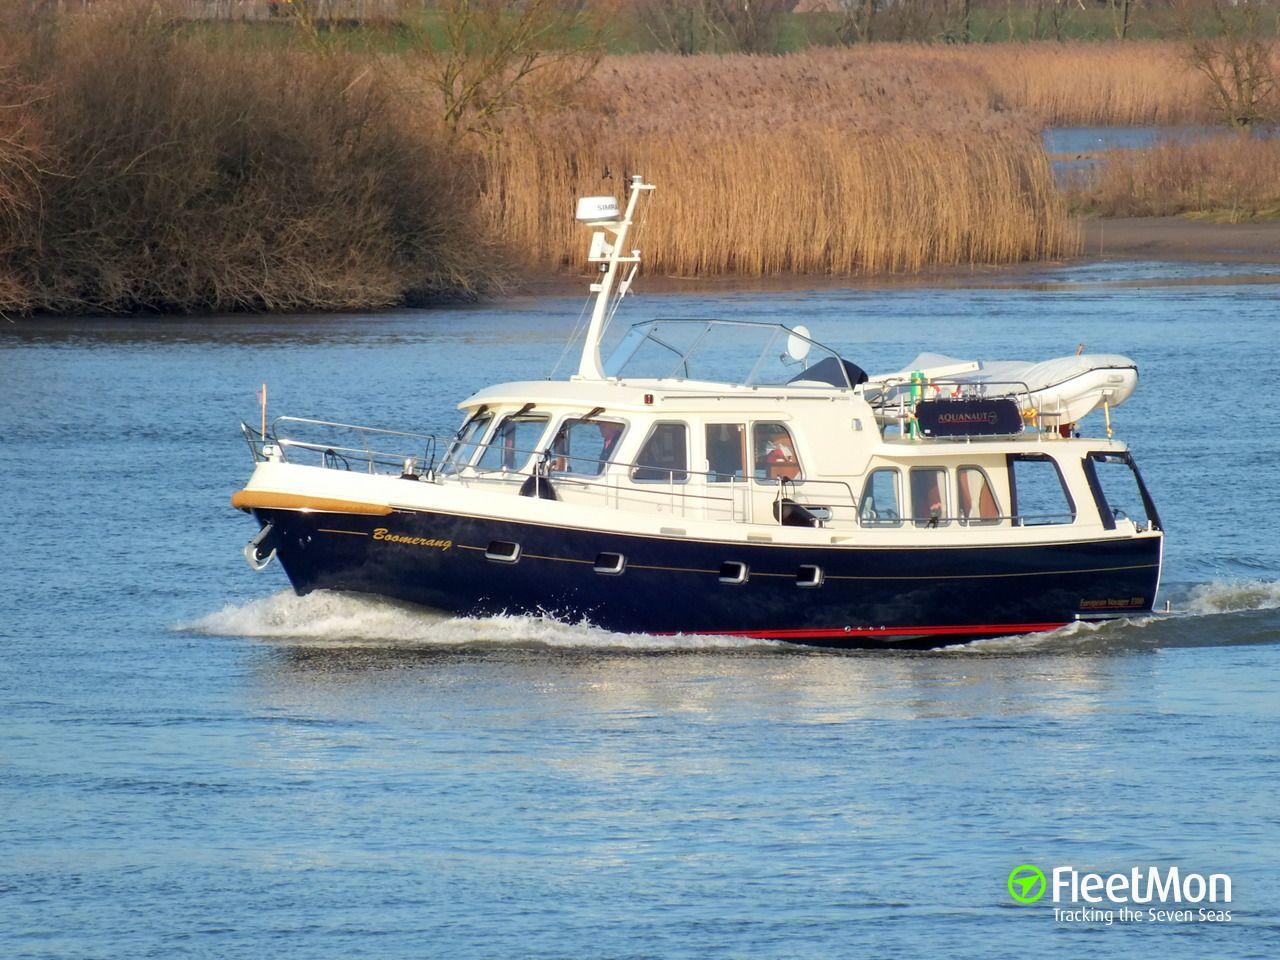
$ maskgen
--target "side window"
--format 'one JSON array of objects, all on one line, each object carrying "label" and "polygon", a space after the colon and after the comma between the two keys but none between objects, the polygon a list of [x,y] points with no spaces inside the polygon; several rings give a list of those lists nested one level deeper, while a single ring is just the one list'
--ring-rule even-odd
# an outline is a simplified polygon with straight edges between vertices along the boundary
[{"label": "side window", "polygon": [[709,475],[708,482],[715,483],[745,479],[745,427],[740,424],[707,424],[706,429],[706,451]]},{"label": "side window", "polygon": [[915,525],[919,527],[936,527],[949,523],[946,499],[946,472],[944,468],[930,467],[912,467],[909,473],[912,510],[912,515]]},{"label": "side window", "polygon": [[958,515],[962,521],[971,525],[999,523],[999,506],[986,473],[980,467],[960,467],[957,471]]},{"label": "side window", "polygon": [[681,423],[659,423],[654,426],[636,458],[636,464],[630,477],[636,482],[685,483],[688,478],[688,427]]},{"label": "side window", "polygon": [[501,471],[515,472],[522,470],[532,456],[549,420],[546,415],[520,414],[506,417],[500,424],[489,441],[482,456],[476,466],[480,472]]},{"label": "side window", "polygon": [[786,426],[780,423],[756,423],[753,428],[754,475],[757,480],[769,482],[800,479],[802,473],[793,438]]},{"label": "side window", "polygon": [[626,425],[617,421],[587,420],[574,418],[564,422],[557,433],[551,447],[550,472],[586,476],[600,476],[613,457]]},{"label": "side window", "polygon": [[879,468],[871,472],[864,487],[859,507],[859,515],[863,526],[899,526],[901,522],[898,489],[898,470],[894,468]]},{"label": "side window", "polygon": [[465,423],[450,446],[441,466],[441,474],[452,474],[465,467],[474,457],[478,444],[482,441],[492,419],[490,414],[485,413],[478,416],[474,416]]},{"label": "side window", "polygon": [[1075,518],[1074,506],[1056,463],[1048,455],[1018,454],[1009,456],[1011,499],[1011,512],[1014,524],[1022,526],[1073,523]]}]

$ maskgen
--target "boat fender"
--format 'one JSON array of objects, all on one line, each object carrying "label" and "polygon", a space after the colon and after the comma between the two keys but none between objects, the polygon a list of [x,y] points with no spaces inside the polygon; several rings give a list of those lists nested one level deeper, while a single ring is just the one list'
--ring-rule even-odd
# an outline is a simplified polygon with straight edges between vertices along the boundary
[{"label": "boat fender", "polygon": [[793,526],[816,527],[820,524],[818,518],[798,503],[789,498],[781,498],[773,503],[773,518],[783,525]]},{"label": "boat fender", "polygon": [[520,495],[526,497],[534,497],[547,500],[558,501],[559,497],[551,483],[547,478],[536,473],[526,478],[519,491]]}]

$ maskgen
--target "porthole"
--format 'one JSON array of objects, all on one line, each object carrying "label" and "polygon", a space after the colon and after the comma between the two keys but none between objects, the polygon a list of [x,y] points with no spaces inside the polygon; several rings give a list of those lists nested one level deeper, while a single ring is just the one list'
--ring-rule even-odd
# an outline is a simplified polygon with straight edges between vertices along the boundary
[{"label": "porthole", "polygon": [[748,580],[749,574],[748,564],[737,561],[726,561],[720,566],[719,577],[720,582],[728,584],[743,584]]},{"label": "porthole", "polygon": [[799,587],[808,588],[821,587],[824,581],[824,573],[821,567],[816,565],[800,565],[797,570],[796,577],[796,582]]},{"label": "porthole", "polygon": [[485,554],[486,559],[497,562],[506,563],[515,563],[519,560],[521,553],[521,546],[517,543],[499,540],[495,540],[490,542]]},{"label": "porthole", "polygon": [[625,556],[619,553],[611,552],[603,552],[597,555],[594,564],[595,573],[607,575],[617,575],[624,572],[626,564]]}]

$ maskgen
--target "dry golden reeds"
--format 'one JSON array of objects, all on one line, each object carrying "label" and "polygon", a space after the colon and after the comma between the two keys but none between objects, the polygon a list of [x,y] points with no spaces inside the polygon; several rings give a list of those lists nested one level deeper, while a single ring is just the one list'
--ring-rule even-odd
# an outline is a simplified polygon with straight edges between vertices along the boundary
[{"label": "dry golden reeds", "polygon": [[[862,58],[840,51],[817,51],[786,58],[639,56],[608,61],[574,106],[510,120],[487,149],[484,205],[490,224],[539,265],[582,265],[582,234],[568,217],[573,196],[602,190],[601,172],[641,172],[659,187],[642,238],[649,268],[672,275],[903,272],[939,265],[995,263],[1059,257],[1077,251],[1077,231],[1057,193],[1034,123],[990,111],[984,81],[946,62],[929,71],[910,61],[868,71]],[[922,48],[907,48],[910,58],[929,54]]]},{"label": "dry golden reeds", "polygon": [[1190,143],[1169,142],[1144,150],[1108,152],[1095,176],[1077,184],[1072,194],[1073,205],[1085,212],[1106,217],[1196,215],[1231,222],[1280,217],[1280,140],[1225,135]]}]

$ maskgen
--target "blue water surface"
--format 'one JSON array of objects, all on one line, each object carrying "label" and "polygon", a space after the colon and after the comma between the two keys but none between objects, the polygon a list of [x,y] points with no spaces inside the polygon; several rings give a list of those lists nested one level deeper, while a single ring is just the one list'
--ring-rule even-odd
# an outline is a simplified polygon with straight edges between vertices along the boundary
[{"label": "blue water surface", "polygon": [[[276,565],[255,576],[238,555],[253,526],[227,502],[252,467],[236,422],[256,419],[255,389],[267,379],[273,411],[429,430],[456,426],[455,402],[489,382],[543,376],[554,362],[581,303],[575,298],[531,298],[472,307],[359,316],[42,321],[0,325],[0,557],[0,852],[0,955],[8,957],[1114,957],[1273,957],[1280,953],[1280,728],[1276,676],[1279,635],[1277,283],[1230,283],[1235,268],[1124,264],[1065,268],[944,288],[899,287],[742,294],[645,294],[626,304],[630,317],[715,315],[799,322],[867,369],[898,369],[923,348],[959,356],[1037,359],[1087,349],[1136,357],[1142,384],[1115,419],[1142,466],[1168,528],[1166,590],[1179,616],[930,653],[826,653],[750,641],[642,638],[524,618],[463,621],[380,601],[322,594],[292,598]],[[1233,877],[1230,923],[1057,923],[1050,901],[1018,906],[1005,890],[1009,869],[1023,863],[1109,872],[1152,863]]]}]

